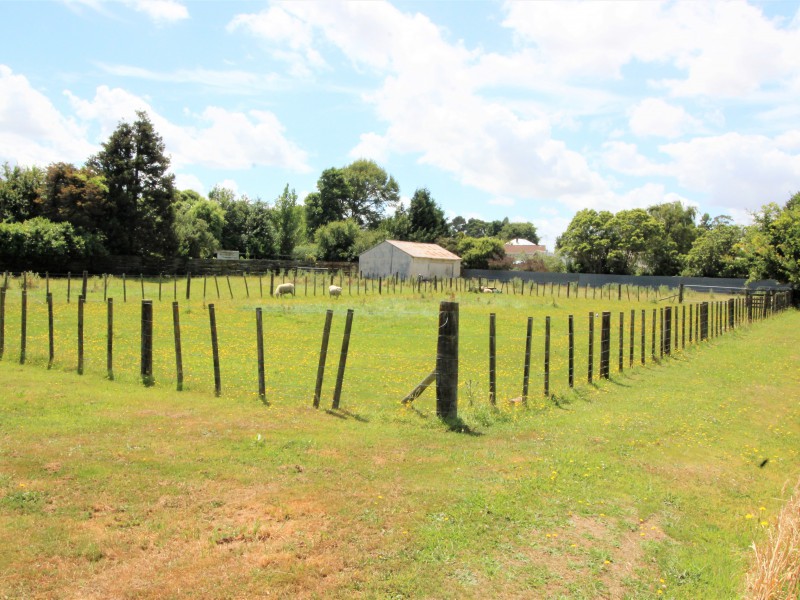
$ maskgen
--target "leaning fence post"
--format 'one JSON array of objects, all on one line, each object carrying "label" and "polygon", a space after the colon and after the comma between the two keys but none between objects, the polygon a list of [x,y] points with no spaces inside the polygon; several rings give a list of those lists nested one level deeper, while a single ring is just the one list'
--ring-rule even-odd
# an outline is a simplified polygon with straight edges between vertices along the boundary
[{"label": "leaning fence post", "polygon": [[495,313],[490,313],[489,332],[489,398],[492,405],[496,405],[496,317]]},{"label": "leaning fence post", "polygon": [[336,384],[333,397],[332,408],[337,410],[339,407],[344,375],[349,346],[353,315],[353,309],[348,309],[346,319],[340,358]]},{"label": "leaning fence post", "polygon": [[262,308],[258,307],[256,310],[257,348],[258,381],[259,391],[259,397],[263,403],[266,399],[264,351],[263,334],[263,325]]},{"label": "leaning fence post", "polygon": [[[69,305],[71,298],[70,299],[71,294],[71,272],[67,272],[67,302]],[[7,279],[6,282],[6,286],[4,287],[7,287]],[[124,273],[123,275],[123,282],[124,280]]]},{"label": "leaning fence post", "polygon": [[[20,345],[20,364],[24,364],[26,359],[27,322],[27,290],[23,288],[21,300],[21,323],[20,334],[21,338]],[[25,277],[24,272],[22,277]]]},{"label": "leaning fence post", "polygon": [[141,313],[141,363],[140,372],[143,384],[148,386],[153,384],[153,350],[152,346],[153,340],[153,306],[152,301],[143,299]]},{"label": "leaning fence post", "polygon": [[182,391],[183,387],[183,377],[182,354],[179,312],[179,303],[174,300],[172,306],[173,310],[173,323],[174,339],[176,363],[176,385],[177,391]]},{"label": "leaning fence post", "polygon": [[526,341],[524,365],[522,399],[523,403],[527,403],[529,384],[532,336],[532,328],[533,318],[528,316],[527,324]]},{"label": "leaning fence post", "polygon": [[114,380],[113,369],[113,298],[108,298],[107,301],[107,376],[109,380]]},{"label": "leaning fence post", "polygon": [[333,314],[333,310],[326,310],[326,318],[323,331],[322,343],[321,348],[313,403],[314,408],[318,408],[320,403],[321,391],[323,383],[325,366],[330,333]]},{"label": "leaning fence post", "polygon": [[444,301],[440,303],[438,329],[436,368],[436,380],[437,416],[444,419],[455,420],[458,415],[458,362],[459,340],[459,304],[455,302],[448,302]]},{"label": "leaning fence post", "polygon": [[46,297],[48,317],[48,351],[49,349],[48,358],[48,370],[52,367],[54,360],[54,332],[53,309],[53,304],[52,293],[47,292]]},{"label": "leaning fence post", "polygon": [[208,307],[210,322],[211,338],[215,388],[215,395],[220,397],[221,391],[221,382],[219,358],[218,343],[215,310],[214,304],[209,304]]}]

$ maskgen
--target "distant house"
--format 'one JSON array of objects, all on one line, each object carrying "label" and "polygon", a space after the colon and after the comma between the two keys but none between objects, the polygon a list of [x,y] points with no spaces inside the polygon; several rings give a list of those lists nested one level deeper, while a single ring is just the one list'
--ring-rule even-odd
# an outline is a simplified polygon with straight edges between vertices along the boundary
[{"label": "distant house", "polygon": [[407,278],[415,278],[421,276],[427,278],[436,277],[440,278],[460,276],[461,258],[436,244],[387,240],[359,255],[359,272],[366,277],[384,277],[396,275]]},{"label": "distant house", "polygon": [[504,244],[505,254],[515,260],[523,261],[538,254],[547,253],[546,246],[536,244],[525,239],[514,239]]}]

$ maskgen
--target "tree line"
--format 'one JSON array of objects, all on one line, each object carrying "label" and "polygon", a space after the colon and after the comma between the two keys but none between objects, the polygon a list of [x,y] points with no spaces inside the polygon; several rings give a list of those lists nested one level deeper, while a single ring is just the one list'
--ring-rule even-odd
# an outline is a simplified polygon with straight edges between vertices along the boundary
[{"label": "tree line", "polygon": [[658,204],[645,209],[623,210],[615,213],[585,209],[575,215],[564,233],[557,240],[556,249],[565,260],[569,271],[606,274],[673,275],[759,279],[774,279],[796,285],[800,284],[800,193],[796,193],[782,206],[772,203],[765,205],[753,215],[753,224],[748,226],[736,225],[729,216],[723,215],[712,218],[706,212],[698,221],[696,209],[677,202]]},{"label": "tree line", "polygon": [[9,264],[38,264],[54,269],[74,259],[108,255],[209,258],[221,249],[238,250],[244,257],[306,260],[353,261],[362,252],[387,239],[437,243],[461,256],[464,268],[503,268],[594,273],[772,278],[800,285],[800,192],[781,205],[766,204],[755,214],[752,226],[739,226],[726,216],[698,215],[696,209],[674,202],[614,213],[589,209],[579,211],[556,243],[557,256],[539,254],[521,259],[506,256],[502,243],[518,237],[539,244],[537,229],[532,223],[512,223],[508,219],[489,221],[458,216],[449,221],[427,187],[416,188],[407,206],[401,200],[398,182],[374,161],[361,159],[343,167],[333,167],[323,170],[314,189],[302,203],[287,183],[272,202],[250,198],[218,185],[206,197],[192,190],[177,190],[163,141],[145,112],[139,112],[133,123],[121,122],[96,154],[80,166],[58,161],[45,168],[3,165],[0,171],[0,259]]},{"label": "tree line", "polygon": [[164,144],[146,113],[139,112],[134,123],[121,122],[98,152],[80,166],[62,162],[51,164],[45,168],[3,165],[0,174],[0,259],[12,264],[31,263],[56,268],[70,260],[106,255],[209,258],[219,250],[237,250],[245,257],[309,260],[350,261],[384,239],[438,242],[465,257],[465,266],[484,267],[503,260],[502,241],[522,236],[537,244],[536,228],[530,223],[510,223],[508,219],[489,222],[458,217],[449,222],[427,188],[416,189],[407,207],[401,202],[399,184],[374,161],[361,159],[343,167],[324,169],[313,192],[301,204],[295,191],[287,184],[272,202],[246,196],[217,185],[206,197],[192,190],[177,190]]}]

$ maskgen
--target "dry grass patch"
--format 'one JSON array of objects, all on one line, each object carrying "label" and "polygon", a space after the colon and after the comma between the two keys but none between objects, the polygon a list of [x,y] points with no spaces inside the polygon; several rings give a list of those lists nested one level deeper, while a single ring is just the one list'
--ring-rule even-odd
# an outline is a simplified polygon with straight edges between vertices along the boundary
[{"label": "dry grass patch", "polygon": [[793,495],[786,503],[779,514],[775,523],[769,528],[766,539],[760,544],[753,544],[754,555],[753,564],[747,576],[747,599],[752,600],[796,600],[800,592],[800,481],[795,487]]}]

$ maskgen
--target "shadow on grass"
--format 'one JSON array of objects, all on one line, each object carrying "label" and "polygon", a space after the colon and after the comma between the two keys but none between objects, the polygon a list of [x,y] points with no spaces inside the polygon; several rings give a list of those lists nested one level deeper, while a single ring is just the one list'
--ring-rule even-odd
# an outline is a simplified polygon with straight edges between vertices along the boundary
[{"label": "shadow on grass", "polygon": [[325,413],[343,420],[352,419],[362,423],[370,423],[369,419],[357,414],[347,410],[343,409],[325,409]]},{"label": "shadow on grass", "polygon": [[474,430],[459,417],[453,417],[451,418],[442,418],[442,422],[446,425],[449,431],[456,433],[477,437],[485,435],[481,432]]}]

